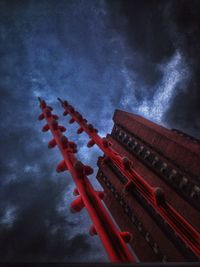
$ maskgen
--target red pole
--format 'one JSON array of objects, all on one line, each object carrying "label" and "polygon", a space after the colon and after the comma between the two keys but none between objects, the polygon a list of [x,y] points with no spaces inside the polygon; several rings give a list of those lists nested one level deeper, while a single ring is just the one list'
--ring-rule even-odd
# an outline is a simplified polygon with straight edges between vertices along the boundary
[{"label": "red pole", "polygon": [[82,133],[83,131],[87,133],[91,140],[87,143],[89,148],[95,144],[103,151],[106,156],[113,161],[123,175],[128,179],[128,183],[124,186],[126,190],[132,183],[138,192],[169,225],[174,231],[182,240],[193,252],[200,259],[200,235],[197,230],[182,217],[165,199],[163,190],[160,188],[156,188],[149,185],[144,178],[139,175],[133,168],[131,162],[128,158],[122,157],[113,149],[109,143],[106,138],[102,138],[98,135],[98,131],[92,125],[87,123],[87,120],[83,118],[81,114],[74,109],[67,101],[63,101],[58,98],[61,104],[65,111],[64,110],[63,116],[68,114],[71,116],[70,123],[76,122],[81,126],[77,131],[78,134]]},{"label": "red pole", "polygon": [[135,256],[133,256],[125,242],[126,241],[130,241],[131,236],[130,233],[124,232],[120,233],[116,228],[104,206],[101,201],[103,196],[103,192],[99,192],[95,191],[91,184],[86,175],[90,175],[93,171],[91,167],[84,165],[75,157],[74,153],[76,153],[76,144],[70,141],[61,133],[66,130],[64,127],[59,125],[57,121],[58,116],[51,114],[52,108],[48,107],[45,102],[39,98],[42,113],[39,117],[39,120],[46,119],[47,123],[43,128],[43,131],[47,131],[50,130],[54,138],[48,143],[49,149],[57,145],[64,159],[64,160],[59,163],[57,167],[57,171],[60,172],[66,170],[70,172],[76,185],[76,190],[75,188],[74,194],[78,195],[77,199],[73,201],[70,208],[72,212],[78,212],[84,207],[86,208],[91,219],[93,224],[90,230],[90,234],[98,234],[109,257],[112,262],[136,262]]}]

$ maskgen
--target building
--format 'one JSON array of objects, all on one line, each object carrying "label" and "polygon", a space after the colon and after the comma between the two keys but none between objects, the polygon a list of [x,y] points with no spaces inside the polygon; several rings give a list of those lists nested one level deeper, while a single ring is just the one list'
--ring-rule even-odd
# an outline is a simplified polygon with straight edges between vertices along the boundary
[{"label": "building", "polygon": [[[177,130],[169,130],[146,119],[140,116],[119,110],[116,110],[113,117],[114,125],[112,133],[107,136],[113,147],[120,155],[127,156],[131,161],[134,168],[150,185],[162,188],[168,201],[180,215],[184,218],[199,232],[200,226],[200,141]],[[161,217],[143,201],[134,189],[130,188],[126,190],[125,185],[127,180],[110,160],[103,160],[99,157],[97,178],[105,191],[105,203],[121,230],[131,232],[133,236],[133,240],[130,244],[138,258],[141,262],[168,261],[198,261],[197,257],[193,253]]]}]

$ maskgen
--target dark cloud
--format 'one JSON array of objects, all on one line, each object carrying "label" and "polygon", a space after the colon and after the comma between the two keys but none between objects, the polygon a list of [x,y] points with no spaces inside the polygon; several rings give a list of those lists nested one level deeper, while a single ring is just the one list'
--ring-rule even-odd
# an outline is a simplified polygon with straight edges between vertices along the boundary
[{"label": "dark cloud", "polygon": [[[47,148],[47,142],[51,138],[50,134],[41,133],[40,129],[43,123],[36,121],[40,112],[37,101],[37,95],[45,98],[55,109],[55,113],[61,115],[61,109],[56,100],[58,96],[68,100],[99,129],[101,135],[104,135],[112,129],[112,116],[115,108],[119,108],[138,113],[172,127],[176,127],[193,134],[199,135],[199,76],[199,18],[199,1],[193,1],[92,1],[73,0],[69,1],[0,1],[0,110],[1,114],[0,163],[1,178],[0,183],[0,261],[108,261],[107,256],[98,238],[88,237],[88,229],[91,222],[86,211],[72,216],[68,208],[73,199],[72,192],[74,185],[69,174],[56,175],[55,168],[61,157],[57,149],[50,152]],[[96,159],[101,153],[97,148],[90,150],[86,147],[87,137],[83,133],[82,137],[75,135],[76,125],[68,127],[67,136],[78,143],[79,149],[78,157],[85,163],[91,165],[96,169]],[[94,177],[90,179],[96,187],[100,187]],[[66,124],[67,119],[61,117],[61,123]]]},{"label": "dark cloud", "polygon": [[174,126],[179,127],[184,131],[185,130],[194,135],[200,138],[200,105],[199,107],[200,99],[200,91],[199,87],[200,81],[200,72],[199,68],[200,56],[200,49],[199,45],[200,39],[200,20],[199,16],[200,8],[200,1],[193,1],[191,5],[190,5],[189,1],[181,1],[180,6],[176,1],[171,5],[170,10],[172,18],[172,27],[174,27],[174,35],[173,35],[177,48],[178,46],[182,50],[185,57],[188,65],[190,69],[191,76],[186,89],[178,95],[175,98],[169,111],[166,115],[166,119]]},{"label": "dark cloud", "polygon": [[[120,33],[124,35],[133,53],[136,51],[142,55],[142,61],[134,61],[127,62],[126,66],[138,74],[140,80],[144,81],[149,88],[153,86],[154,90],[150,91],[150,98],[155,92],[155,84],[162,78],[163,72],[157,66],[166,62],[178,51],[179,51],[184,59],[190,75],[187,82],[187,86],[183,86],[180,82],[174,87],[174,91],[178,91],[178,94],[174,95],[169,107],[163,118],[163,122],[167,123],[168,127],[176,127],[194,135],[199,136],[200,122],[200,109],[199,102],[200,98],[199,83],[199,77],[200,47],[199,49],[200,35],[199,31],[200,25],[199,13],[200,11],[200,5],[199,1],[189,1],[185,0],[177,1],[162,1],[158,0],[142,1],[136,0],[132,1],[127,0],[123,1],[108,1],[112,18],[113,25]],[[118,18],[123,16],[123,20]],[[144,96],[140,95],[140,99]]]},{"label": "dark cloud", "polygon": [[0,243],[1,251],[0,257],[2,261],[53,261],[64,261],[68,259],[76,258],[80,260],[82,255],[90,249],[90,245],[87,240],[88,239],[86,234],[79,234],[69,239],[67,235],[77,225],[72,221],[68,221],[65,216],[57,211],[58,206],[62,199],[62,194],[66,186],[64,180],[58,182],[52,181],[44,175],[39,182],[35,182],[33,177],[29,175],[28,179],[24,181],[18,181],[10,183],[6,186],[1,194],[1,207],[8,210],[12,207],[16,208],[16,211],[13,215],[14,218],[9,218],[14,220],[13,225],[9,227],[9,222],[2,224],[0,231],[1,231],[1,239]]}]

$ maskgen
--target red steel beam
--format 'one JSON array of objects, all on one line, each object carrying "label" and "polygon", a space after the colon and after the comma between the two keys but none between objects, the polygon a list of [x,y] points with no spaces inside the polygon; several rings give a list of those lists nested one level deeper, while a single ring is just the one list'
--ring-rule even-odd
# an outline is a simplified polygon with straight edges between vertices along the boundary
[{"label": "red steel beam", "polygon": [[103,151],[107,158],[111,159],[112,161],[126,178],[128,179],[128,183],[124,186],[126,190],[132,183],[138,192],[143,197],[174,231],[181,239],[193,252],[200,259],[200,235],[196,229],[188,222],[166,201],[163,190],[160,188],[156,188],[149,185],[150,184],[134,170],[130,160],[126,157],[122,157],[113,149],[109,143],[106,138],[102,138],[98,135],[98,131],[94,128],[92,124],[88,124],[87,120],[66,101],[62,101],[59,97],[58,99],[65,110],[63,114],[64,115],[70,114],[71,118],[69,123],[77,122],[80,127],[77,131],[78,135],[79,133],[86,132],[90,138],[90,140],[88,143],[88,147],[91,147],[95,144]]},{"label": "red steel beam", "polygon": [[126,244],[126,242],[131,240],[131,234],[127,232],[119,232],[112,221],[101,200],[103,196],[103,192],[99,192],[95,191],[87,176],[93,172],[92,168],[77,160],[74,154],[77,152],[75,143],[69,141],[62,133],[66,130],[65,127],[59,125],[57,121],[58,116],[51,114],[52,108],[46,105],[45,101],[39,98],[42,113],[39,117],[38,120],[46,119],[47,123],[42,130],[46,131],[50,130],[54,138],[48,144],[49,148],[53,148],[57,145],[64,159],[58,164],[57,169],[58,172],[68,170],[71,174],[76,185],[74,192],[74,195],[79,195],[72,203],[70,208],[72,212],[78,212],[84,207],[86,208],[93,223],[89,231],[91,235],[98,234],[109,257],[112,262],[136,262],[136,260]]}]

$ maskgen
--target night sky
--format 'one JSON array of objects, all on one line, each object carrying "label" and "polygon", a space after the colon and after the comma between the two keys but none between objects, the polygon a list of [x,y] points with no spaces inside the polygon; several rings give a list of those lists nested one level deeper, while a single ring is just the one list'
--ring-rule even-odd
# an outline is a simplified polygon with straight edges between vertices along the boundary
[{"label": "night sky", "polygon": [[[57,174],[55,168],[61,157],[57,149],[49,150],[46,143],[52,138],[50,133],[42,133],[41,128],[44,123],[36,121],[40,111],[36,96],[40,96],[53,106],[59,116],[63,112],[57,101],[57,96],[66,99],[92,123],[98,128],[101,136],[105,136],[112,128],[112,115],[116,108],[139,114],[169,128],[177,128],[200,138],[200,1],[189,0],[185,1],[162,1],[90,0],[28,1],[0,0],[0,100],[1,124],[0,147],[0,261],[109,261],[97,236],[91,238],[88,233],[91,222],[85,210],[78,214],[70,214],[69,206],[73,198],[72,193],[74,185],[68,173]],[[67,136],[78,143],[79,150],[77,156],[85,163],[95,168],[95,162],[102,153],[95,147],[89,150],[86,146],[87,136],[84,134],[80,136],[75,135],[77,125],[68,126]],[[100,188],[93,175],[90,179],[96,187]],[[62,125],[66,125],[67,119],[61,116]]]}]

